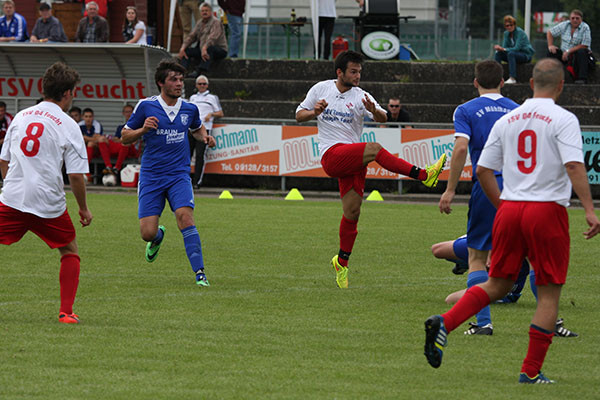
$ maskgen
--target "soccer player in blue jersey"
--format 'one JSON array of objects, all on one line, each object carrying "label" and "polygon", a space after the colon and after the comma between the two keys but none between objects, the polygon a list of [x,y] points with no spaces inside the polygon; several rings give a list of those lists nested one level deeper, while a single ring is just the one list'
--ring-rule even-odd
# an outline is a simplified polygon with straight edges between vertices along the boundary
[{"label": "soccer player in blue jersey", "polygon": [[174,59],[165,59],[160,62],[155,71],[155,81],[160,90],[160,95],[140,100],[122,131],[122,143],[126,145],[133,143],[141,138],[146,143],[142,157],[138,193],[138,214],[142,239],[148,242],[146,248],[146,261],[153,262],[156,258],[164,237],[165,229],[158,221],[167,200],[176,218],[177,224],[183,236],[186,252],[192,268],[196,275],[196,283],[200,286],[210,286],[204,271],[204,264],[200,238],[193,218],[194,197],[190,174],[190,153],[187,135],[189,129],[196,139],[204,141],[210,148],[215,146],[215,139],[207,133],[202,123],[197,107],[181,99],[184,82],[185,69]]},{"label": "soccer player in blue jersey", "polygon": [[[480,96],[457,107],[454,113],[455,141],[450,163],[450,173],[446,189],[439,202],[440,212],[448,214],[452,212],[451,205],[460,176],[463,170],[468,152],[471,159],[472,171],[475,171],[479,157],[494,124],[501,117],[519,105],[499,93],[503,85],[503,68],[494,60],[486,60],[476,64],[474,85]],[[492,228],[496,209],[486,197],[473,172],[473,186],[469,203],[467,229],[468,269],[467,288],[487,281],[488,277],[486,263],[491,245]],[[477,322],[468,329],[464,334],[492,335],[493,329],[489,306],[477,313]],[[496,171],[496,177],[499,187],[502,188],[501,172]]]}]

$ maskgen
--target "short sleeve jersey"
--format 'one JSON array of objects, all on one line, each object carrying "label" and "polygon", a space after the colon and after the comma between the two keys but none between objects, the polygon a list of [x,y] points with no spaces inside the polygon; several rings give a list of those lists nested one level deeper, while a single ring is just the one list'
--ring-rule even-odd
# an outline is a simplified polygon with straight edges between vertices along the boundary
[{"label": "short sleeve jersey", "polygon": [[498,94],[484,94],[457,107],[453,116],[455,132],[455,137],[465,137],[469,142],[469,153],[473,170],[473,180],[476,180],[475,170],[482,150],[488,138],[490,132],[495,122],[504,115],[519,106],[513,101]]},{"label": "short sleeve jersey", "polygon": [[81,120],[78,124],[81,130],[81,133],[86,136],[91,137],[95,134],[98,134],[103,135],[103,127],[100,122],[94,119],[92,123],[92,125],[90,129],[86,128],[85,121]]},{"label": "short sleeve jersey", "polygon": [[7,132],[0,158],[9,162],[9,166],[0,197],[0,201],[9,207],[44,218],[57,218],[65,212],[66,206],[62,168],[64,162],[67,174],[89,173],[85,144],[78,126],[56,103],[44,101],[37,105],[26,109],[17,114]]},{"label": "short sleeve jersey", "polygon": [[138,30],[143,30],[143,32],[141,36],[136,43],[139,44],[147,44],[147,36],[146,27],[143,21],[138,21],[134,28],[136,32]]},{"label": "short sleeve jersey", "polygon": [[351,144],[360,142],[360,138],[363,129],[364,117],[367,116],[372,119],[373,115],[364,107],[363,100],[366,94],[378,109],[385,112],[370,94],[358,87],[353,87],[342,94],[337,88],[335,79],[316,83],[309,91],[306,97],[297,108],[296,112],[303,110],[313,110],[316,103],[323,98],[329,105],[317,118],[319,145],[319,151],[321,156],[332,146],[339,143]]},{"label": "short sleeve jersey", "polygon": [[197,107],[179,98],[174,106],[168,106],[160,96],[154,96],[139,101],[136,106],[132,115],[127,122],[126,127],[135,130],[142,127],[146,118],[153,116],[158,119],[158,129],[149,130],[142,138],[145,143],[141,164],[141,178],[184,173],[189,175],[190,169],[190,156],[189,143],[187,137],[188,130],[195,130],[200,128],[202,124]]},{"label": "short sleeve jersey", "polygon": [[528,100],[520,107],[500,119],[493,128],[480,159],[480,166],[492,169],[503,169],[504,184],[501,199],[515,201],[553,201],[564,206],[568,206],[571,193],[571,184],[564,165],[569,162],[583,162],[582,138],[578,119],[571,113],[557,105],[550,98],[534,98]]},{"label": "short sleeve jersey", "polygon": [[210,94],[207,89],[204,93],[198,93],[191,96],[189,101],[197,106],[201,117],[207,130],[211,130],[213,125],[214,118],[212,118],[208,121],[204,121],[204,118],[207,114],[216,112],[222,110],[219,99],[216,95]]}]

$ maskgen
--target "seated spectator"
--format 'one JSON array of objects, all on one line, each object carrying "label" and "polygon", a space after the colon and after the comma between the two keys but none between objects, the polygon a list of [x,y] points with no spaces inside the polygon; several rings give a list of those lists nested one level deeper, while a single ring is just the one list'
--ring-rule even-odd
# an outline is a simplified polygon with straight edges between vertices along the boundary
[{"label": "seated spectator", "polygon": [[39,9],[41,17],[36,22],[32,31],[31,38],[31,43],[60,42],[67,42],[68,40],[60,21],[52,15],[50,5],[47,3],[40,3]]},{"label": "seated spectator", "polygon": [[99,153],[105,164],[105,169],[112,167],[110,159],[110,153],[108,143],[108,138],[104,135],[102,126],[98,121],[94,119],[94,111],[90,108],[85,108],[83,111],[83,119],[79,123],[86,146],[88,161],[91,161],[95,157],[97,157]]},{"label": "seated spectator", "polygon": [[74,106],[69,109],[69,114],[73,120],[79,124],[81,120],[81,109],[78,107]]},{"label": "seated spectator", "polygon": [[128,6],[126,9],[126,14],[124,23],[123,28],[123,35],[125,43],[132,44],[147,44],[146,27],[143,21],[138,20],[137,12],[136,8],[132,6]]},{"label": "seated spectator", "polygon": [[[561,61],[575,80],[575,83],[587,83],[590,60],[591,32],[588,24],[582,21],[583,17],[583,13],[576,9],[570,12],[569,20],[560,23],[547,31],[548,57],[555,58]],[[560,48],[554,45],[554,38],[560,37],[561,41]]]},{"label": "seated spectator", "polygon": [[[98,15],[106,19],[108,15],[108,1],[113,1],[111,0],[85,0],[86,7],[88,5],[87,4],[93,1],[97,4],[98,10]],[[84,13],[84,16],[87,16],[87,9]]]},{"label": "seated spectator", "polygon": [[[406,109],[401,105],[399,97],[391,97],[388,102],[387,109],[387,122],[410,122],[410,118],[409,114]],[[400,125],[387,125],[384,127],[397,127]]]},{"label": "seated spectator", "polygon": [[[208,135],[210,135],[213,125],[214,118],[222,118],[224,114],[221,107],[219,99],[216,95],[210,93],[208,89],[209,82],[207,76],[201,75],[196,78],[196,86],[198,93],[191,96],[189,102],[195,104],[198,108],[199,112]],[[190,132],[188,135],[190,146],[190,156],[192,156],[195,150],[196,154],[194,175],[191,183],[198,189],[201,185],[204,172],[206,143],[204,141],[195,139]]]},{"label": "seated spectator", "polygon": [[2,148],[7,130],[9,126],[12,121],[13,116],[5,111],[7,106],[5,102],[0,101],[0,149]]},{"label": "seated spectator", "polygon": [[509,70],[509,79],[504,82],[507,84],[513,84],[517,82],[517,64],[527,63],[530,62],[535,51],[531,45],[526,33],[520,28],[516,26],[516,19],[510,15],[504,16],[504,25],[505,29],[502,46],[494,45],[495,55],[495,60],[500,64],[504,61],[508,62]]},{"label": "seated spectator", "polygon": [[[197,61],[196,73],[190,74],[194,77],[210,69],[211,64],[227,56],[228,47],[223,26],[220,20],[213,16],[211,4],[203,3],[200,7],[201,18],[191,33],[184,41],[179,51],[178,56],[182,65],[188,69],[190,59]],[[193,43],[198,43],[198,47],[190,47]]]},{"label": "seated spectator", "polygon": [[116,156],[117,160],[114,169],[109,163],[104,173],[115,173],[119,178],[119,173],[123,166],[123,163],[126,158],[138,158],[141,153],[141,140],[129,145],[122,144],[121,135],[122,137],[122,129],[133,113],[134,107],[128,104],[122,108],[122,113],[125,122],[117,127],[114,136],[109,137],[109,148],[111,156]]},{"label": "seated spectator", "polygon": [[27,24],[25,18],[21,15],[15,12],[15,3],[11,0],[5,0],[3,6],[3,15],[0,19],[0,42],[7,42],[12,41],[23,42],[29,39],[27,31]]},{"label": "seated spectator", "polygon": [[84,16],[79,22],[76,33],[76,41],[85,43],[108,42],[108,24],[105,18],[98,15],[98,5],[95,1],[91,1],[86,4],[87,16]]}]

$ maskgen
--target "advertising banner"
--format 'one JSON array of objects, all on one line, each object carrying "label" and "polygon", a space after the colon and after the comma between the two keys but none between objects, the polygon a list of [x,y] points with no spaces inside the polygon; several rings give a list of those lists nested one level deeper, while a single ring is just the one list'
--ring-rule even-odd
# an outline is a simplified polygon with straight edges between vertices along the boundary
[{"label": "advertising banner", "polygon": [[600,132],[582,132],[584,159],[585,164],[588,175],[588,180],[590,184],[600,184]]},{"label": "advertising banner", "polygon": [[[137,100],[147,96],[147,89],[144,81],[132,79],[96,79],[89,81],[85,79],[75,87],[75,98],[80,99],[88,99],[92,100],[101,99],[126,99]],[[42,78],[38,77],[0,77],[0,96],[21,97],[34,97],[38,98],[42,96]]]}]

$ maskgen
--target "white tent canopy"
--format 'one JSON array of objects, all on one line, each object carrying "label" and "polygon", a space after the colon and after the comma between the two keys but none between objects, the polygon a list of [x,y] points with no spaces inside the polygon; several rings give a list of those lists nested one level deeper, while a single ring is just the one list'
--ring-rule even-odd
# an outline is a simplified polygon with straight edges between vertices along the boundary
[{"label": "white tent canopy", "polygon": [[[310,2],[311,15],[313,30],[312,28],[313,33],[314,47],[315,51],[314,56],[316,60],[318,56],[318,0],[309,0]],[[250,13],[252,5],[252,0],[246,0],[246,3],[244,17],[243,40],[242,57],[246,58],[246,51],[248,31],[248,26],[250,19]],[[177,0],[170,0],[168,36],[167,45],[167,51],[171,52],[171,41]]]}]

